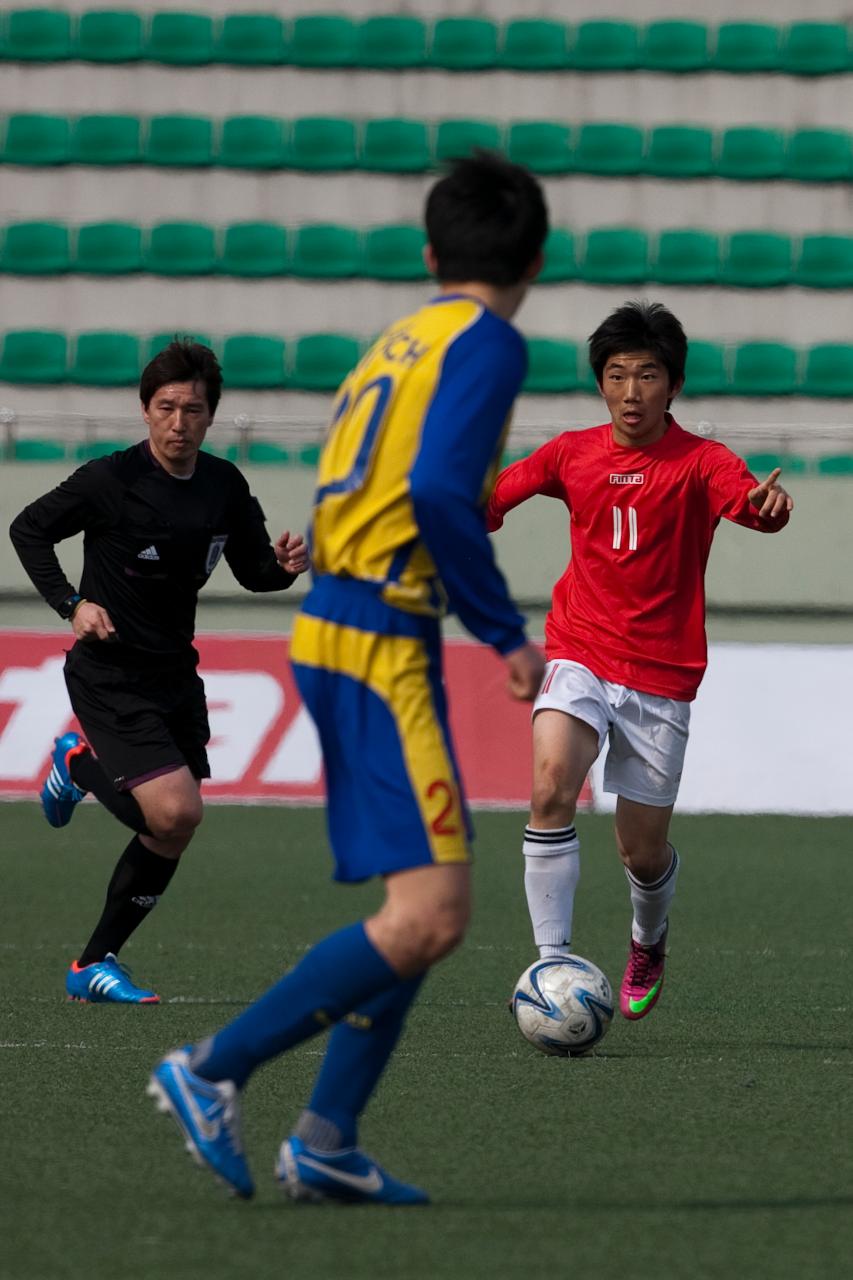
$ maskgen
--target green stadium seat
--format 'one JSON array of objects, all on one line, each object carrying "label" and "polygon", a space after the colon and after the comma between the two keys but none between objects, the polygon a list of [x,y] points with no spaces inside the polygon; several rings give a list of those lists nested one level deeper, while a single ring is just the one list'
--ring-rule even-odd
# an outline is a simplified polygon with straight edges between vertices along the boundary
[{"label": "green stadium seat", "polygon": [[4,15],[6,19],[5,38],[3,42],[3,57],[8,60],[52,62],[67,59],[72,56],[71,18],[66,10],[42,8],[31,8],[22,10],[13,10]]},{"label": "green stadium seat", "polygon": [[64,460],[67,456],[65,443],[60,441],[32,438],[26,439],[16,439],[13,446],[13,457],[15,461],[30,462],[44,462]]},{"label": "green stadium seat", "polygon": [[423,172],[432,166],[428,129],[424,122],[410,119],[396,118],[371,119],[365,124],[360,160],[360,169],[390,172]]},{"label": "green stadium seat", "polygon": [[287,274],[289,267],[288,236],[284,227],[275,224],[259,222],[245,222],[229,225],[225,231],[222,255],[220,261],[220,271],[224,274],[243,277],[273,277]]},{"label": "green stadium seat", "polygon": [[234,65],[280,65],[285,61],[286,49],[285,27],[282,19],[274,14],[255,13],[251,14],[228,14],[223,19],[215,41],[214,57],[217,62]]},{"label": "green stadium seat", "polygon": [[834,343],[813,346],[807,353],[804,375],[799,389],[802,394],[814,397],[853,397],[853,344]]},{"label": "green stadium seat", "polygon": [[0,353],[0,381],[25,384],[60,383],[65,382],[67,358],[67,339],[64,333],[39,330],[21,330],[5,332]]},{"label": "green stadium seat", "polygon": [[767,475],[777,467],[782,467],[787,473],[802,474],[809,470],[806,458],[779,452],[775,453],[766,452],[746,455],[744,460],[748,468],[759,480],[763,480]]},{"label": "green stadium seat", "polygon": [[214,30],[212,17],[206,14],[183,12],[156,12],[151,19],[145,50],[147,60],[174,65],[205,65],[211,63],[214,57]]},{"label": "green stadium seat", "polygon": [[73,163],[88,165],[118,165],[138,163],[141,158],[141,122],[136,116],[99,114],[81,116],[73,123],[71,141],[71,158]]},{"label": "green stadium seat", "polygon": [[122,441],[105,439],[103,440],[89,440],[77,445],[74,449],[74,456],[79,461],[86,461],[110,455],[115,452],[127,449],[130,443],[127,439]]},{"label": "green stadium seat", "polygon": [[144,255],[144,270],[155,275],[171,276],[211,275],[217,270],[217,253],[215,232],[212,226],[188,221],[174,221],[159,224],[152,227],[149,233]]},{"label": "green stadium seat", "polygon": [[544,266],[536,281],[540,283],[560,282],[576,278],[578,274],[574,236],[571,231],[559,228],[551,228],[544,246]]},{"label": "green stadium seat", "polygon": [[821,288],[853,288],[853,236],[837,234],[816,234],[803,237],[798,261],[793,276],[793,283],[803,286]]},{"label": "green stadium seat", "polygon": [[688,397],[724,395],[729,389],[726,368],[726,352],[722,345],[710,342],[689,340],[684,387],[681,394]]},{"label": "green stadium seat", "polygon": [[318,14],[298,17],[294,19],[291,29],[287,60],[294,65],[306,67],[345,67],[354,65],[356,60],[356,25],[350,17]]},{"label": "green stadium seat", "polygon": [[841,455],[829,455],[818,458],[816,470],[818,475],[829,476],[848,476],[853,475],[853,456],[840,454]]},{"label": "green stadium seat", "polygon": [[777,396],[793,394],[797,389],[797,350],[785,344],[765,341],[743,343],[736,349],[731,390],[732,394],[750,396]]},{"label": "green stadium seat", "polygon": [[209,335],[188,332],[185,328],[178,327],[169,331],[154,334],[147,340],[147,351],[145,357],[146,362],[150,362],[177,337],[181,339],[188,338],[192,341],[213,348],[213,341]]},{"label": "green stadium seat", "polygon": [[101,63],[119,63],[139,60],[142,56],[144,34],[142,18],[139,13],[127,11],[94,10],[82,13],[78,22],[75,53],[80,60]]},{"label": "green stadium seat", "polygon": [[3,163],[21,165],[54,165],[67,163],[70,157],[70,125],[67,117],[45,114],[16,113],[7,117],[3,158]]},{"label": "green stadium seat", "polygon": [[354,121],[348,119],[328,117],[302,117],[294,120],[292,124],[287,157],[290,167],[303,170],[344,170],[354,168],[357,163],[357,133]]},{"label": "green stadium seat", "polygon": [[101,331],[77,334],[73,360],[69,373],[71,381],[82,385],[97,386],[131,386],[138,382],[141,368],[140,343],[136,335],[114,331]]},{"label": "green stadium seat", "polygon": [[160,115],[150,117],[144,151],[145,162],[153,165],[175,167],[195,167],[208,166],[213,163],[213,126],[210,118],[188,115]]},{"label": "green stadium seat", "polygon": [[217,158],[217,164],[230,168],[273,169],[282,168],[286,162],[286,147],[283,121],[275,117],[255,116],[232,116],[223,121]]},{"label": "green stadium seat", "polygon": [[710,176],[714,170],[714,134],[710,128],[678,125],[658,126],[651,130],[648,152],[644,168],[645,172],[659,177],[692,178]]},{"label": "green stadium seat", "polygon": [[541,338],[528,339],[528,371],[523,387],[524,392],[532,394],[561,393],[576,391],[579,387],[578,370],[578,349],[575,343],[565,340]]},{"label": "green stadium seat", "polygon": [[628,70],[636,68],[639,64],[640,41],[638,28],[634,24],[620,21],[583,21],[576,27],[571,52],[572,65],[577,69],[587,71]]},{"label": "green stadium seat", "polygon": [[693,21],[671,20],[652,21],[645,27],[641,48],[640,62],[645,69],[662,72],[679,73],[705,70],[709,61],[709,44],[708,29],[705,23]]},{"label": "green stadium seat", "polygon": [[315,467],[319,462],[322,450],[322,446],[315,444],[306,444],[298,447],[294,452],[292,459],[300,465]]},{"label": "green stadium seat", "polygon": [[765,72],[777,70],[779,65],[780,31],[776,25],[763,22],[735,22],[722,23],[718,26],[716,44],[712,64],[715,69],[734,73],[753,72]]},{"label": "green stadium seat", "polygon": [[498,25],[489,19],[474,17],[449,17],[436,20],[433,26],[429,61],[431,65],[447,70],[470,71],[488,69],[496,66],[498,58]]},{"label": "green stadium seat", "polygon": [[297,389],[311,391],[334,391],[358,362],[361,352],[360,343],[354,338],[344,334],[320,333],[307,335],[297,339],[289,385]]},{"label": "green stadium seat", "polygon": [[791,281],[793,266],[793,249],[790,236],[779,233],[755,231],[734,232],[728,239],[719,278],[722,284],[744,287],[770,287],[788,285]]},{"label": "green stadium seat", "polygon": [[538,121],[513,123],[509,128],[507,136],[507,155],[515,163],[522,164],[538,174],[553,174],[569,172],[573,168],[570,126],[558,122]]},{"label": "green stadium seat", "polygon": [[277,337],[250,335],[232,335],[225,340],[222,357],[223,382],[226,388],[279,388],[285,386],[285,342]]},{"label": "green stadium seat", "polygon": [[88,274],[125,274],[142,270],[143,265],[142,250],[142,232],[139,226],[123,222],[101,222],[81,226],[77,233],[74,263],[76,272]]},{"label": "green stadium seat", "polygon": [[748,126],[736,126],[724,130],[716,171],[719,176],[740,180],[765,180],[782,176],[785,165],[785,135],[777,129]]},{"label": "green stadium seat", "polygon": [[853,137],[847,130],[810,128],[794,131],[789,137],[786,155],[785,176],[798,181],[848,181],[853,179]]},{"label": "green stadium seat", "polygon": [[669,284],[711,284],[717,282],[720,252],[718,238],[715,234],[701,229],[679,228],[662,231],[658,236],[653,276],[658,282]]},{"label": "green stadium seat", "polygon": [[847,72],[851,69],[850,57],[848,49],[848,27],[841,22],[821,22],[799,21],[791,24],[784,34],[780,57],[780,69],[788,74],[805,75],[818,75]]},{"label": "green stadium seat", "polygon": [[294,236],[291,270],[295,276],[322,278],[345,278],[359,275],[362,265],[362,248],[360,233],[351,227],[328,223],[305,224],[298,228]]},{"label": "green stadium seat", "polygon": [[288,465],[292,459],[292,450],[287,447],[271,441],[250,440],[246,450],[245,463],[257,465]]},{"label": "green stadium seat", "polygon": [[598,283],[637,283],[649,278],[649,251],[647,234],[639,228],[595,228],[587,233],[584,254],[579,266],[578,275],[581,280]]},{"label": "green stadium seat", "polygon": [[506,68],[529,71],[561,70],[570,65],[568,29],[565,23],[546,19],[516,19],[505,23],[499,57],[499,65]]},{"label": "green stadium seat", "polygon": [[469,155],[477,148],[499,151],[502,145],[502,126],[490,121],[477,120],[453,119],[441,121],[437,126],[435,138],[435,158],[439,164]]},{"label": "green stadium seat", "polygon": [[644,133],[640,127],[626,124],[593,123],[582,125],[579,130],[573,159],[575,170],[588,173],[625,175],[640,173],[643,167],[644,145]]},{"label": "green stadium seat", "polygon": [[5,230],[0,257],[0,268],[3,272],[30,275],[43,275],[65,273],[71,269],[69,234],[68,227],[60,222],[34,221],[9,224]]},{"label": "green stadium seat", "polygon": [[356,34],[356,60],[359,67],[383,69],[402,69],[424,66],[427,60],[427,25],[422,18],[410,15],[393,15],[368,17],[359,24]]},{"label": "green stadium seat", "polygon": [[366,232],[364,250],[364,273],[367,278],[389,280],[423,280],[428,274],[422,254],[427,239],[420,227],[404,224],[372,227]]}]

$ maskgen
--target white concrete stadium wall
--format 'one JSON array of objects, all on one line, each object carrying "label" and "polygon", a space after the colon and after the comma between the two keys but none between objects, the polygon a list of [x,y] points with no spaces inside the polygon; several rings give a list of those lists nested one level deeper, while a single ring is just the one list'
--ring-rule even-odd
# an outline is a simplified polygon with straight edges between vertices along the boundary
[{"label": "white concrete stadium wall", "polygon": [[[847,550],[853,543],[853,510],[849,484],[843,480],[794,478],[789,482],[796,499],[795,517],[788,529],[775,536],[758,535],[723,522],[716,537],[708,577],[708,599],[711,604],[735,608],[760,606],[777,609],[815,607],[853,610],[853,587]],[[529,602],[548,601],[553,584],[563,571],[569,554],[567,513],[561,503],[542,499],[527,503],[508,518],[504,529],[495,539],[495,549],[515,596]],[[4,532],[10,521],[25,504],[63,480],[72,467],[20,463],[0,468],[0,582],[3,591],[27,592],[29,583]],[[309,518],[314,476],[309,469],[246,467],[245,472],[266,513],[270,533],[305,528]],[[242,593],[224,564],[217,568],[207,592],[234,596]],[[79,576],[81,545],[77,538],[61,546],[60,557],[72,582]]]}]

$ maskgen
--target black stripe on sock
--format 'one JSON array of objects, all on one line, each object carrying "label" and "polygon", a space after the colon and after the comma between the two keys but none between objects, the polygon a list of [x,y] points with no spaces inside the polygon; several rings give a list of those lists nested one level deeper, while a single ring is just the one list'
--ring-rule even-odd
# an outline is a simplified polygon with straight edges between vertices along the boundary
[{"label": "black stripe on sock", "polygon": [[526,827],[524,833],[525,842],[540,844],[560,844],[577,839],[577,834],[574,826],[553,830],[540,830]]},{"label": "black stripe on sock", "polygon": [[675,873],[679,864],[679,855],[673,846],[669,846],[672,850],[672,860],[670,865],[666,872],[656,881],[648,883],[640,881],[632,873],[626,866],[626,874],[631,882],[641,889],[652,891],[663,887]]}]

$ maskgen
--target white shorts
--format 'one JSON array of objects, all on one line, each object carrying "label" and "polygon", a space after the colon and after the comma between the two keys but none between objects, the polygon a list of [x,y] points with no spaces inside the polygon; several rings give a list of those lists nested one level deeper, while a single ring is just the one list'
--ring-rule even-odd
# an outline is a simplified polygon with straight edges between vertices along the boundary
[{"label": "white shorts", "polygon": [[604,767],[604,790],[640,803],[663,807],[674,804],[678,792],[689,731],[690,703],[641,692],[597,677],[581,663],[557,658],[547,663],[543,682],[533,708],[533,715],[544,709],[558,710],[580,719],[597,731],[600,751],[609,737],[609,748]]}]

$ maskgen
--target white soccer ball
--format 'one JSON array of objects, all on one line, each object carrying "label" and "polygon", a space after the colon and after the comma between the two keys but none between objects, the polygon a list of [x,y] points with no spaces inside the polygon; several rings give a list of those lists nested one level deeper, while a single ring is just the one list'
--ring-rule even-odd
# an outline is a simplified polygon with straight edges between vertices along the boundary
[{"label": "white soccer ball", "polygon": [[610,984],[606,976],[596,965],[577,955],[535,961],[519,978],[512,996],[511,1008],[522,1035],[545,1055],[571,1056],[585,1053],[601,1040],[607,1030],[613,1015],[613,999]]}]

